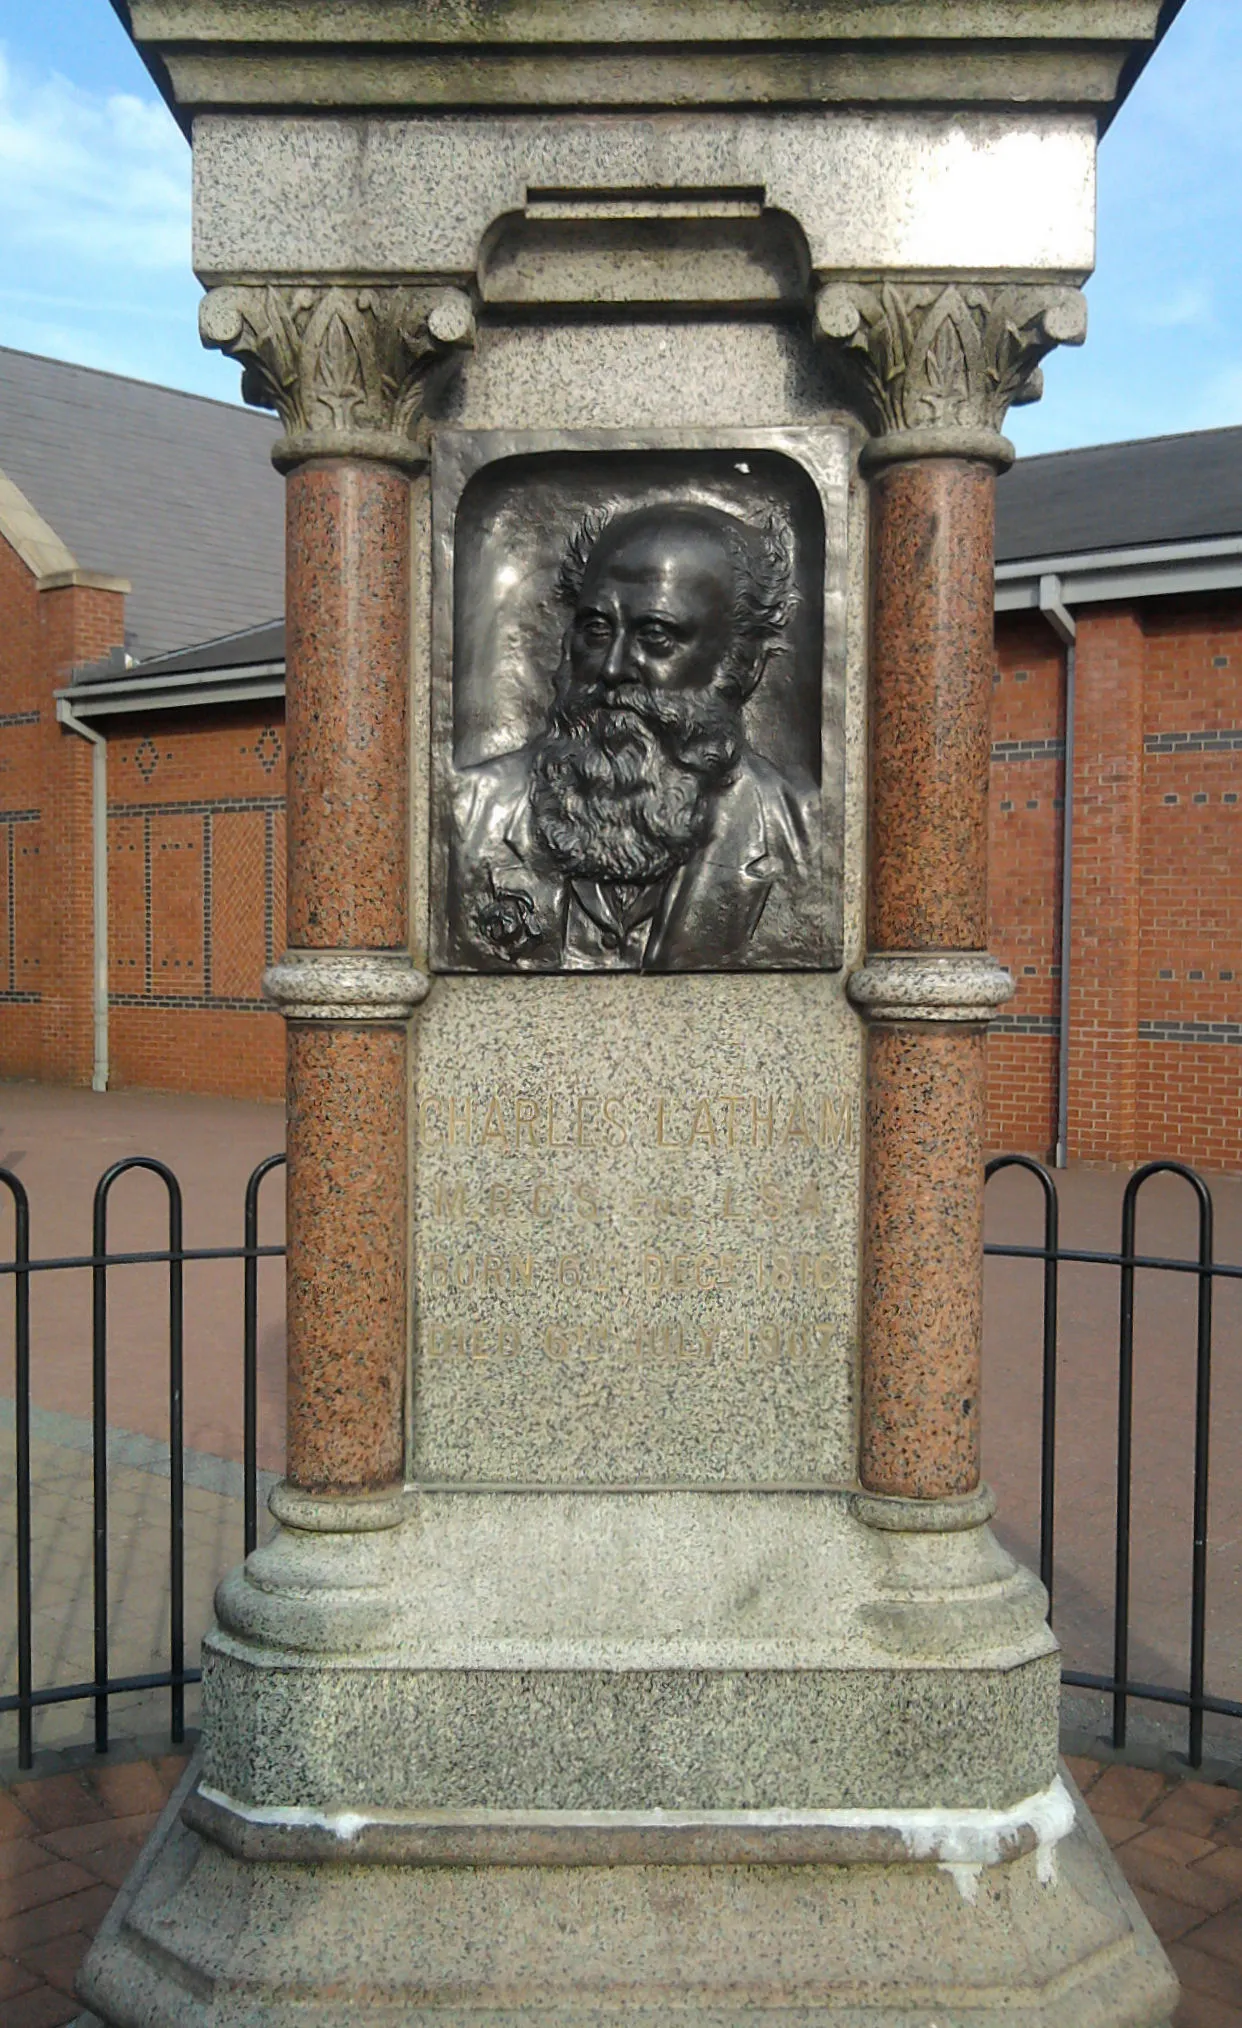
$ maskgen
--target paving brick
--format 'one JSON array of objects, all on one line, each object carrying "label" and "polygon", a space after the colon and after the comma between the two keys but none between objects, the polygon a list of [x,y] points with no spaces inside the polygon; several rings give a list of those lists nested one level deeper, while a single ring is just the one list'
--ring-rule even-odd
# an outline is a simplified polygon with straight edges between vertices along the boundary
[{"label": "paving brick", "polygon": [[1208,1873],[1204,1868],[1186,1866],[1146,1850],[1141,1836],[1124,1846],[1124,1873],[1135,1889],[1141,1886],[1206,1914],[1218,1914],[1237,1899],[1238,1889],[1234,1883]]},{"label": "paving brick", "polygon": [[61,1899],[93,1884],[92,1876],[75,1863],[53,1859],[49,1864],[0,1882],[0,1918],[18,1917],[25,1911]]},{"label": "paving brick", "polygon": [[1174,2015],[1173,2028],[1242,2028],[1242,2006],[1234,2006],[1201,1994],[1193,1993],[1184,1995]]},{"label": "paving brick", "polygon": [[166,1791],[151,1763],[146,1760],[101,1767],[94,1772],[94,1783],[110,1814],[116,1817],[134,1815],[161,1810],[166,1799]]},{"label": "paving brick", "polygon": [[23,1952],[47,1939],[66,1934],[80,1928],[93,1934],[112,1904],[115,1892],[109,1887],[93,1882],[81,1892],[28,1909],[17,1915],[0,1919],[0,1954],[19,1958]]},{"label": "paving brick", "polygon": [[1189,1941],[1172,1944],[1168,1954],[1184,1990],[1196,1992],[1242,2009],[1242,1974],[1233,1966],[1198,1949],[1192,1937]]},{"label": "paving brick", "polygon": [[80,2003],[44,1985],[30,1991],[6,2007],[5,2028],[61,2028],[80,2017]]},{"label": "paving brick", "polygon": [[1213,1841],[1169,1826],[1147,1824],[1135,1842],[1135,1850],[1182,1867],[1189,1867],[1218,1850]]},{"label": "paving brick", "polygon": [[[1203,1912],[1138,1883],[1132,1883],[1137,1898],[1161,1942],[1167,1944],[1177,1940],[1204,1923]],[[1213,1917],[1217,1922],[1223,1918]]]},{"label": "paving brick", "polygon": [[1066,1765],[1075,1783],[1084,1797],[1098,1780],[1102,1771],[1100,1764],[1096,1761],[1081,1756],[1066,1756]]},{"label": "paving brick", "polygon": [[1092,1791],[1091,1804],[1094,1813],[1126,1819],[1143,1819],[1165,1795],[1170,1786],[1170,1778],[1154,1771],[1119,1765],[1106,1766]]},{"label": "paving brick", "polygon": [[165,1797],[175,1788],[185,1770],[189,1756],[185,1754],[172,1754],[158,1757],[153,1765]]},{"label": "paving brick", "polygon": [[1209,1872],[1215,1877],[1232,1884],[1235,1895],[1242,1900],[1242,1850],[1235,1846],[1218,1846],[1195,1867]]},{"label": "paving brick", "polygon": [[1195,1932],[1194,1941],[1195,1948],[1220,1959],[1242,1974],[1242,1909],[1236,1907],[1207,1921]]},{"label": "paving brick", "polygon": [[[134,1839],[116,1841],[85,1856],[82,1863],[96,1878],[115,1889],[121,1886],[131,1870],[142,1849],[142,1840]],[[1232,1890],[1223,1889],[1227,1897]]]},{"label": "paving brick", "polygon": [[0,2000],[7,2000],[27,1991],[37,1982],[36,1977],[17,1961],[7,1958],[0,1958]]},{"label": "paving brick", "polygon": [[109,1815],[108,1807],[79,1773],[66,1773],[20,1784],[17,1795],[20,1806],[39,1828],[49,1830],[98,1820]]},{"label": "paving brick", "polygon": [[92,1938],[83,1932],[76,1931],[32,1948],[23,1955],[22,1963],[47,1983],[63,1993],[72,1995],[75,1977],[91,1945]]},{"label": "paving brick", "polygon": [[31,1820],[19,1806],[12,1794],[0,1792],[0,1842],[27,1836],[31,1829]]},{"label": "paving brick", "polygon": [[1122,1846],[1145,1829],[1142,1819],[1114,1816],[1093,1810],[1093,1814],[1099,1827],[1111,1847],[1115,1849]]},{"label": "paving brick", "polygon": [[1214,1838],[1217,1826],[1222,1820],[1236,1815],[1242,1801],[1237,1790],[1188,1780],[1171,1789],[1148,1814],[1152,1824],[1162,1824],[1189,1831],[1194,1834]]},{"label": "paving brick", "polygon": [[44,1834],[40,1842],[46,1852],[68,1859],[79,1859],[90,1866],[91,1855],[123,1838],[141,1841],[149,1834],[158,1820],[159,1811],[150,1811],[142,1815],[101,1820],[96,1824],[74,1826]]},{"label": "paving brick", "polygon": [[53,1856],[73,1856],[69,1854],[60,1855],[50,1854],[41,1843],[29,1838],[8,1840],[0,1846],[0,1883],[32,1871],[48,1864]]}]

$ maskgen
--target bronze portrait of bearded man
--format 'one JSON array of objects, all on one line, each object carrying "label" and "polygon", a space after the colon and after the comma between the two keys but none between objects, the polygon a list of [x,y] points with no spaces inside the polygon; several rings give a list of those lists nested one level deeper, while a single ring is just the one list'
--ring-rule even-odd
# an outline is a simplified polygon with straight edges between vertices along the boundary
[{"label": "bronze portrait of bearded man", "polygon": [[794,599],[789,538],[774,521],[761,530],[714,506],[668,503],[585,520],[566,550],[556,591],[571,613],[545,727],[529,744],[461,771],[455,782],[450,888],[451,943],[458,962],[490,971],[729,969],[819,962],[815,783],[783,773],[747,744],[742,708],[781,653]]}]

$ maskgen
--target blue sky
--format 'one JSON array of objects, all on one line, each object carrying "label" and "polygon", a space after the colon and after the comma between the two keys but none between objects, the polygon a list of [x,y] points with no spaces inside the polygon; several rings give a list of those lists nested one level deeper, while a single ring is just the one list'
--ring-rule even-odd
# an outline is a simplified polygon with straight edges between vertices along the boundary
[{"label": "blue sky", "polygon": [[[237,368],[198,347],[195,317],[199,289],[189,269],[189,152],[105,0],[0,0],[0,342],[232,400],[239,398]],[[1053,355],[1043,404],[1011,413],[1009,428],[1022,453],[1242,422],[1242,33],[1242,0],[1191,0],[1101,147],[1098,271],[1088,289],[1092,329],[1083,352]]]}]

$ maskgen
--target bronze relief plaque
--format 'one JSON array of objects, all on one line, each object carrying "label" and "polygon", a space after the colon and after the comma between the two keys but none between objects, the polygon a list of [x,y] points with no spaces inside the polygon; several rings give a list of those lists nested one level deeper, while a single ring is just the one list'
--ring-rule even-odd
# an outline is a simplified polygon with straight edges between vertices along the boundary
[{"label": "bronze relief plaque", "polygon": [[829,969],[841,965],[844,765],[844,602],[848,442],[831,428],[669,434],[440,432],[434,452],[432,963],[438,971],[495,974]]}]

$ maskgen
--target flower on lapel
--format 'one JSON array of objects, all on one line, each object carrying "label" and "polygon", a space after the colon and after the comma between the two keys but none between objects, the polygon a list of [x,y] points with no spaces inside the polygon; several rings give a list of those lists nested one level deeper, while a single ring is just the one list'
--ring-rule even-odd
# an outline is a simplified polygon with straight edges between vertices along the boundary
[{"label": "flower on lapel", "polygon": [[482,938],[508,959],[514,960],[540,941],[540,935],[535,923],[533,902],[530,895],[521,890],[497,890],[489,875],[490,894],[477,908],[474,918],[475,927]]}]

